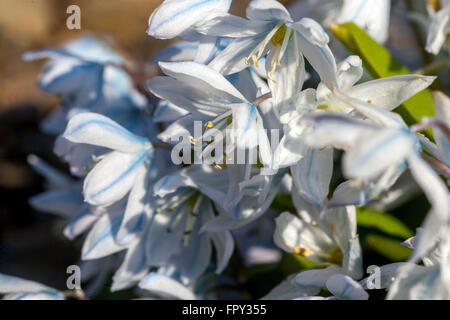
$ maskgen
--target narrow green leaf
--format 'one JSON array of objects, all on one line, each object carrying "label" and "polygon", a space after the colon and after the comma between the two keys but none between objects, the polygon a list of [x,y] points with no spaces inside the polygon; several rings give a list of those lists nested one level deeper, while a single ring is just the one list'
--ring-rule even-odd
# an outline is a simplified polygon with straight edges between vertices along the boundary
[{"label": "narrow green leaf", "polygon": [[[364,66],[374,79],[399,75],[412,74],[409,70],[398,62],[385,47],[378,43],[372,38],[362,29],[353,23],[346,23],[342,24],[332,24],[330,27],[333,33],[351,53],[359,56],[362,60]],[[410,125],[419,122],[424,117],[433,117],[434,113],[434,102],[430,90],[425,89],[406,101],[394,111],[401,115],[407,124]],[[432,130],[426,130],[426,134],[432,138]]]},{"label": "narrow green leaf", "polygon": [[404,239],[414,236],[414,233],[401,221],[395,217],[387,213],[374,210],[370,208],[357,208],[357,220],[358,226],[368,227],[372,227],[384,232],[384,233]]},{"label": "narrow green leaf", "polygon": [[408,248],[401,245],[399,240],[392,238],[379,235],[375,234],[368,234],[364,239],[364,244],[380,254],[381,255],[386,257],[395,262],[404,261],[408,258],[412,250]]},{"label": "narrow green leaf", "polygon": [[291,194],[282,193],[278,193],[275,197],[270,207],[274,210],[282,212],[287,211],[295,214],[297,212],[295,207],[293,204],[292,198]]},{"label": "narrow green leaf", "polygon": [[290,275],[291,274],[300,272],[307,269],[317,268],[321,266],[305,258],[298,255],[283,252],[282,258],[279,265],[280,271],[284,276]]}]

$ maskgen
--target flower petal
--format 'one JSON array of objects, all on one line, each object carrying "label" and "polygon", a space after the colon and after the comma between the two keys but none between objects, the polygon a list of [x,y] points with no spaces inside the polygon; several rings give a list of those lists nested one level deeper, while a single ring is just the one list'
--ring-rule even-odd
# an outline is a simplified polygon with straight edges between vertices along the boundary
[{"label": "flower petal", "polygon": [[400,166],[411,153],[415,152],[416,141],[409,131],[396,129],[385,129],[380,131],[376,134],[371,136],[367,135],[362,136],[360,141],[350,150],[345,155],[343,161],[343,168],[345,176],[349,178],[356,178],[366,180],[373,178],[379,175],[389,167],[394,166]]},{"label": "flower petal", "polygon": [[246,14],[249,19],[254,20],[277,21],[277,20],[282,21],[293,21],[289,12],[280,2],[273,0],[252,0],[247,8]]},{"label": "flower petal", "polygon": [[125,247],[117,245],[115,241],[115,237],[120,226],[122,218],[122,214],[115,214],[113,215],[105,214],[101,216],[87,236],[82,249],[82,260],[90,260],[104,257],[125,249]]},{"label": "flower petal", "polygon": [[293,181],[301,194],[311,202],[318,206],[322,206],[329,192],[329,186],[333,170],[333,149],[329,148],[321,150],[310,148],[305,148],[304,150],[302,159],[295,165],[291,167]]},{"label": "flower petal", "polygon": [[153,150],[152,148],[148,148],[136,153],[123,153],[118,151],[114,151],[109,154],[94,167],[87,176],[84,182],[83,193],[86,201],[93,205],[106,206],[118,201],[124,197],[130,190],[134,183],[140,168],[144,165],[145,161],[147,161]]},{"label": "flower petal", "polygon": [[331,293],[339,299],[358,300],[368,300],[369,296],[367,292],[363,289],[361,285],[348,276],[340,274],[335,274],[330,277],[326,282],[326,286]]},{"label": "flower petal", "polygon": [[313,20],[308,18],[304,18],[290,26],[298,32],[295,33],[301,52],[302,52],[319,75],[322,82],[326,84],[330,88],[337,87],[337,68],[334,56],[328,46],[329,38],[327,34],[319,24]]},{"label": "flower petal", "polygon": [[249,56],[254,49],[263,41],[266,35],[262,33],[261,35],[234,39],[223,51],[219,52],[215,58],[210,62],[209,66],[222,74],[227,75],[233,74],[242,71],[248,67],[245,62],[245,58]]},{"label": "flower petal", "polygon": [[273,24],[261,21],[250,21],[240,17],[226,13],[217,13],[210,16],[209,19],[195,26],[195,30],[203,34],[210,36],[238,38],[253,36],[269,31]]},{"label": "flower petal", "polygon": [[139,284],[140,288],[162,296],[169,297],[175,297],[179,299],[188,300],[195,300],[197,299],[193,292],[181,283],[170,277],[156,273],[157,272],[152,272],[142,280]]},{"label": "flower petal", "polygon": [[402,103],[424,89],[430,86],[437,77],[431,76],[426,76],[410,74],[411,75],[402,75],[378,79],[365,82],[357,85],[345,92],[352,97],[375,105],[390,111],[397,107]]},{"label": "flower petal", "polygon": [[[441,121],[449,127],[450,127],[450,98],[443,93],[438,91],[434,91],[433,95],[435,103],[435,119]],[[434,135],[439,151],[439,159],[448,165],[446,166],[450,166],[450,140],[442,130],[437,127],[433,131]]]},{"label": "flower petal", "polygon": [[197,23],[208,17],[211,13],[218,12],[227,12],[231,4],[231,0],[165,0],[152,14],[149,19],[149,26],[147,33],[151,36],[161,39],[169,39],[178,36]]},{"label": "flower petal", "polygon": [[102,115],[94,113],[80,113],[71,118],[62,137],[74,143],[81,143],[104,147],[124,152],[135,152],[142,149],[148,141],[147,139],[137,136],[133,134],[112,120]]}]

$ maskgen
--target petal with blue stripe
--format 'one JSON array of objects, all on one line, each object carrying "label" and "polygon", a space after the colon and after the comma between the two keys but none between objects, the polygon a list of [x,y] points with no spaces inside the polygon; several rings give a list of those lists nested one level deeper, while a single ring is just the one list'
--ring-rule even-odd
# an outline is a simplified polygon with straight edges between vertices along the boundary
[{"label": "petal with blue stripe", "polygon": [[231,4],[231,0],[166,0],[153,12],[149,19],[149,26],[147,32],[150,36],[161,39],[169,39],[180,35],[197,23],[207,18],[211,13],[218,12],[227,12]]},{"label": "petal with blue stripe", "polygon": [[140,150],[148,143],[147,139],[135,135],[130,132],[112,120],[102,115],[94,113],[80,113],[71,118],[62,137],[72,142],[100,146],[124,152],[135,152]]},{"label": "petal with blue stripe", "polygon": [[114,151],[109,154],[94,167],[87,176],[84,182],[83,193],[86,201],[92,205],[105,206],[112,204],[122,199],[131,189],[135,182],[137,176],[146,161],[148,161],[153,149],[147,148],[135,153],[123,153],[118,151]]}]

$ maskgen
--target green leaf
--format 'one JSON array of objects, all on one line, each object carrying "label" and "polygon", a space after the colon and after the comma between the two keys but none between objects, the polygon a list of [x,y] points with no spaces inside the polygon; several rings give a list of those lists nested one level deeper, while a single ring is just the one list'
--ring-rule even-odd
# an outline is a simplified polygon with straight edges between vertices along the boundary
[{"label": "green leaf", "polygon": [[[332,24],[330,27],[333,33],[351,53],[359,56],[362,60],[364,67],[371,75],[375,79],[394,76],[398,75],[411,74],[410,70],[399,63],[386,48],[377,42],[372,38],[362,29],[353,23],[346,23],[342,24]],[[430,90],[425,89],[406,101],[394,111],[401,115],[408,125],[420,122],[423,117],[434,117],[434,102]],[[432,131],[431,129],[424,131],[428,136],[432,138]]]},{"label": "green leaf", "polygon": [[274,210],[282,212],[287,211],[296,214],[296,209],[293,203],[291,194],[282,193],[278,193],[275,197],[270,207]]},{"label": "green leaf", "polygon": [[404,223],[395,217],[389,214],[384,212],[380,212],[369,208],[357,208],[357,220],[358,226],[368,227],[372,227],[382,231],[387,234],[405,239],[412,237],[414,234]]},{"label": "green leaf", "polygon": [[401,245],[399,240],[392,238],[379,235],[375,234],[368,234],[364,239],[364,244],[380,254],[381,255],[395,262],[404,261],[408,258],[412,250],[408,248]]},{"label": "green leaf", "polygon": [[278,263],[268,263],[264,264],[259,264],[243,268],[241,272],[240,277],[241,282],[245,282],[244,283],[249,281],[253,278],[262,274],[266,274],[272,272],[276,270],[278,266]]},{"label": "green leaf", "polygon": [[280,272],[285,276],[287,276],[294,273],[298,273],[304,270],[321,267],[319,265],[305,258],[298,255],[283,252],[282,258],[279,265]]}]

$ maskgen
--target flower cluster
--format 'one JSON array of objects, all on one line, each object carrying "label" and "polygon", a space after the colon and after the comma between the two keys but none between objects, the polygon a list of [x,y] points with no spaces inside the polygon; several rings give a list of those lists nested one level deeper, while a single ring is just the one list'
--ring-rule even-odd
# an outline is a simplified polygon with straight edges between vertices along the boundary
[{"label": "flower cluster", "polygon": [[[113,271],[112,291],[140,286],[142,295],[186,299],[220,298],[212,288],[236,281],[225,271],[234,253],[239,252],[248,260],[247,242],[256,242],[251,232],[244,235],[239,231],[260,229],[263,223],[274,224],[258,241],[272,242],[286,254],[304,258],[314,263],[314,267],[291,275],[268,293],[264,299],[367,299],[373,288],[363,269],[363,254],[358,233],[357,209],[370,204],[390,206],[409,193],[410,184],[420,186],[432,207],[416,236],[403,243],[414,251],[407,261],[380,266],[380,288],[386,289],[388,299],[450,299],[449,260],[450,198],[446,182],[450,169],[450,99],[442,92],[434,91],[435,116],[409,126],[394,109],[432,84],[437,78],[413,73],[369,80],[360,57],[335,55],[326,27],[331,22],[353,22],[361,26],[380,43],[388,40],[390,0],[326,1],[302,1],[289,10],[276,0],[251,0],[244,18],[228,13],[232,0],[166,0],[151,14],[147,34],[158,39],[182,39],[158,54],[151,63],[158,65],[162,73],[147,80],[148,93],[136,85],[132,63],[103,40],[91,37],[80,38],[62,47],[27,53],[25,59],[47,58],[46,66],[39,80],[40,89],[61,97],[62,105],[43,122],[42,130],[58,135],[53,151],[70,166],[71,176],[56,170],[34,155],[29,156],[29,163],[47,179],[48,191],[29,200],[36,209],[58,215],[69,221],[63,233],[70,239],[83,236],[82,259],[83,281],[90,284],[85,291],[89,297]],[[54,289],[3,275],[0,279],[0,291],[10,298],[64,298],[64,294]],[[450,13],[448,4],[430,15],[433,20],[426,49],[436,54],[448,38]],[[296,212],[276,212],[271,205],[279,194],[289,194]],[[434,130],[434,139],[421,134],[431,126]]]}]

